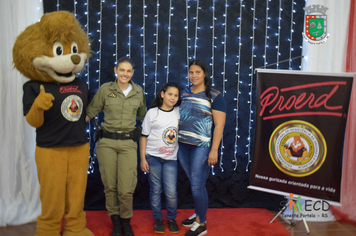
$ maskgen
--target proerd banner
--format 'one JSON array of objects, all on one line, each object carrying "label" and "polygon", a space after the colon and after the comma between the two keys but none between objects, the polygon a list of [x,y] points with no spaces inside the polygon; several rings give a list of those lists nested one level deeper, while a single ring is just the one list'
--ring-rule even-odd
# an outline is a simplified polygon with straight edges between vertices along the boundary
[{"label": "proerd banner", "polygon": [[321,74],[306,72],[300,72],[280,70],[257,70],[257,86],[256,117],[255,138],[249,188],[280,194],[292,194],[339,203],[340,199],[341,169],[343,140],[349,101],[353,79],[353,74],[349,73],[331,74]]}]

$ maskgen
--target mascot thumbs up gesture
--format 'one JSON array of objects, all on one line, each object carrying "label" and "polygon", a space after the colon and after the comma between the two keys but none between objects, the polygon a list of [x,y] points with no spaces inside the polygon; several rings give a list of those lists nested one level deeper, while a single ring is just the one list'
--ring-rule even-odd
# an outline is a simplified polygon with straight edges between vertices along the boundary
[{"label": "mascot thumbs up gesture", "polygon": [[42,207],[41,214],[37,219],[37,236],[61,235],[63,217],[64,219],[64,236],[90,236],[95,235],[86,226],[86,216],[83,210],[87,179],[87,170],[89,162],[89,146],[86,132],[85,111],[88,101],[88,89],[85,81],[75,78],[75,74],[83,69],[86,61],[90,54],[89,39],[72,13],[64,11],[43,14],[41,21],[27,27],[17,38],[13,48],[13,60],[15,68],[30,80],[23,85],[23,109],[27,122],[36,129],[36,143],[35,156],[40,187],[40,196]]},{"label": "mascot thumbs up gesture", "polygon": [[29,112],[27,113],[26,118],[28,123],[32,126],[37,128],[42,126],[44,121],[44,111],[46,111],[50,109],[53,105],[54,96],[53,95],[49,93],[45,93],[45,90],[43,85],[41,83],[40,88],[40,92],[39,94],[34,101]]}]

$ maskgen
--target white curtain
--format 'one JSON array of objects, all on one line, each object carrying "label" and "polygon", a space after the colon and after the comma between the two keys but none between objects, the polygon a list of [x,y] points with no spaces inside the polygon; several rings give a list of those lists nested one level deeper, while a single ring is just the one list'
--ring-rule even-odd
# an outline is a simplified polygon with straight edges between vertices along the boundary
[{"label": "white curtain", "polygon": [[[323,72],[338,73],[345,72],[347,43],[348,35],[348,29],[350,10],[350,0],[334,1],[336,0],[307,0],[305,6],[314,5],[322,5],[329,8],[326,12],[327,18],[327,31],[330,35],[326,42],[318,46],[310,44],[303,39],[303,57],[302,70],[314,72]],[[334,220],[331,211],[328,212],[329,218],[317,217],[313,220],[317,221],[325,221]],[[349,109],[350,113],[356,109],[356,103],[352,102],[351,101]],[[355,97],[356,90],[355,92],[356,85],[354,80],[352,93],[352,97]],[[347,205],[356,211],[356,204]],[[347,137],[345,137],[345,143],[349,142]],[[349,127],[350,115],[349,117],[347,127]],[[347,156],[344,155],[343,159],[346,160]],[[341,199],[341,204],[344,204],[342,198]]]},{"label": "white curtain", "polygon": [[0,121],[0,226],[24,224],[35,220],[40,213],[41,204],[39,198],[39,187],[34,156],[35,140],[35,130],[28,125],[23,115],[22,102],[22,86],[28,79],[24,78],[16,69],[13,69],[12,58],[12,48],[18,34],[24,30],[29,25],[38,21],[43,14],[42,0],[0,0],[0,33],[0,46],[1,50],[0,63],[1,70],[0,83],[0,114],[2,114]]}]

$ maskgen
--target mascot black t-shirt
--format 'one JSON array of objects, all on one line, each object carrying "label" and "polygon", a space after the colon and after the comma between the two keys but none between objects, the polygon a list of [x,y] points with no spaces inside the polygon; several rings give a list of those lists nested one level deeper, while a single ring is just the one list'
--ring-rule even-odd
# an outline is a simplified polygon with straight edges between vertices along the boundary
[{"label": "mascot black t-shirt", "polygon": [[48,110],[44,112],[44,122],[42,126],[36,129],[36,138],[37,146],[42,147],[58,147],[82,145],[88,141],[86,133],[85,111],[88,101],[88,89],[86,83],[82,80],[77,78],[70,83],[57,84],[55,83],[46,83],[34,81],[29,81],[24,84],[23,88],[24,92],[23,99],[23,104],[24,116],[28,113],[35,99],[40,92],[40,85],[43,85],[46,93],[51,93],[54,97],[53,106]]}]

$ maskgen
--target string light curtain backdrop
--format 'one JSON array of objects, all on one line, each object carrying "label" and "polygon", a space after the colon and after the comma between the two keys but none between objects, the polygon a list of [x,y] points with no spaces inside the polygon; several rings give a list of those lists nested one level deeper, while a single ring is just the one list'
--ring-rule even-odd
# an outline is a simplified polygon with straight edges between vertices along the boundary
[{"label": "string light curtain backdrop", "polygon": [[[219,161],[212,169],[207,184],[211,207],[265,207],[276,210],[279,206],[280,197],[247,189],[253,148],[254,132],[256,84],[255,68],[301,70],[302,38],[305,0],[139,0],[43,0],[44,12],[67,10],[73,12],[86,30],[91,40],[92,55],[83,72],[77,75],[87,81],[92,96],[102,84],[115,79],[113,68],[118,58],[125,56],[130,57],[136,65],[133,81],[142,86],[146,94],[147,105],[149,106],[160,87],[167,82],[176,82],[182,86],[189,86],[188,70],[187,66],[192,59],[202,59],[209,66],[211,79],[214,86],[222,92],[228,107],[226,124],[220,151]],[[86,209],[104,209],[104,197],[98,164],[92,157],[89,171],[86,204]],[[138,169],[138,183],[134,197],[135,208],[149,208],[147,176]],[[179,169],[178,182],[179,207],[183,208],[192,206],[189,182],[182,169]],[[89,122],[88,130],[91,141],[91,156],[94,157],[93,124]],[[103,119],[99,114],[98,120]]]}]

